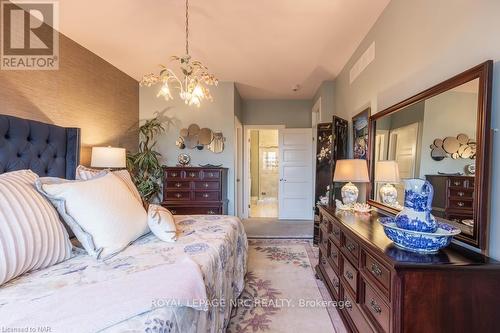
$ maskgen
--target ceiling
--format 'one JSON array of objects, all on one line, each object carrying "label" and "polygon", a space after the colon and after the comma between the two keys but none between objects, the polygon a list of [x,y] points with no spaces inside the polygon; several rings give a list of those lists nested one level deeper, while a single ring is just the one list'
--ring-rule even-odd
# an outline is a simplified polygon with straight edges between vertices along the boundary
[{"label": "ceiling", "polygon": [[[222,81],[235,81],[242,97],[248,99],[308,99],[312,97],[322,81],[334,79],[390,0],[190,0],[190,52],[193,58],[200,60]],[[60,31],[139,81],[144,73],[156,72],[160,62],[167,65],[170,55],[182,55],[184,51],[184,0],[62,0],[60,4]],[[297,83],[301,88],[296,92],[291,90]]]}]

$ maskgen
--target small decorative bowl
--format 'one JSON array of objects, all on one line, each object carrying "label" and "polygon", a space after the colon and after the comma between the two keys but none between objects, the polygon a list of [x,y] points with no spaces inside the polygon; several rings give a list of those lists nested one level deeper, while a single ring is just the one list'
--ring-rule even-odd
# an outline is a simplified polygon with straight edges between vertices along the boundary
[{"label": "small decorative bowl", "polygon": [[392,240],[396,246],[402,249],[414,252],[423,253],[435,253],[440,249],[449,245],[453,237],[461,232],[459,229],[445,223],[438,223],[438,228],[436,232],[432,233],[409,230],[397,227],[394,217],[386,217],[377,219],[381,223],[388,238]]},{"label": "small decorative bowl", "polygon": [[369,205],[365,203],[354,203],[353,208],[354,211],[362,213],[367,213],[371,211],[372,209],[373,208]]}]

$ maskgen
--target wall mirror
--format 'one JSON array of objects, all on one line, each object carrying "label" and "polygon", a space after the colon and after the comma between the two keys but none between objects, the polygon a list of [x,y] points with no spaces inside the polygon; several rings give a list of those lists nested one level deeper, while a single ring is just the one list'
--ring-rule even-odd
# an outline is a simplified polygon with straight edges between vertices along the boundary
[{"label": "wall mirror", "polygon": [[460,228],[462,232],[455,239],[484,251],[487,249],[488,229],[491,140],[492,131],[490,128],[492,60],[479,65],[370,117],[370,167],[371,179],[368,202],[377,208],[396,214],[404,203],[404,178],[419,178],[428,180],[434,186],[434,196],[432,204],[432,213],[436,218],[441,219]]}]

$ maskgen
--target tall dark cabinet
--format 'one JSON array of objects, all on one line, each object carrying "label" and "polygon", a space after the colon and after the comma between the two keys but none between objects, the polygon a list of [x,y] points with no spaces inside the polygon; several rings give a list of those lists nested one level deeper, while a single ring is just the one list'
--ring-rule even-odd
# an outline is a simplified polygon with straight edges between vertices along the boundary
[{"label": "tall dark cabinet", "polygon": [[[333,203],[334,198],[340,197],[340,188],[335,188],[332,181],[336,163],[336,160],[348,158],[348,121],[334,115],[331,123],[321,123],[317,125],[316,165],[315,186],[315,202],[318,203],[320,196],[324,196],[327,191],[327,187],[330,186],[328,201],[329,206]],[[314,233],[314,243],[317,244],[319,235],[319,212],[317,207],[315,210]]]}]

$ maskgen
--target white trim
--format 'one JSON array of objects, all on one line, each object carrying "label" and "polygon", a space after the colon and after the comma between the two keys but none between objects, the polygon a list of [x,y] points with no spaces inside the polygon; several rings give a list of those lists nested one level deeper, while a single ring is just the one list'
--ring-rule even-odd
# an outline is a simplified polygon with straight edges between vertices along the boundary
[{"label": "white trim", "polygon": [[242,180],[243,184],[243,205],[242,218],[247,219],[249,215],[250,193],[251,187],[248,183],[250,172],[250,145],[248,144],[250,139],[249,130],[255,129],[256,130],[272,129],[279,130],[287,127],[284,125],[243,125],[244,140],[243,141],[243,152],[244,150],[243,159],[243,176]]},{"label": "white trim", "polygon": [[243,207],[243,184],[242,186],[243,176],[243,127],[241,122],[237,116],[234,117],[235,129],[235,146],[234,161],[235,165],[234,180],[235,187],[234,194],[234,215],[240,217],[243,215],[242,209]]},{"label": "white trim", "polygon": [[[321,95],[314,104],[311,111],[312,119],[314,118],[314,113],[317,113],[316,119],[316,123],[312,122],[312,162],[312,201],[311,203],[314,208],[316,205],[315,199],[316,191],[316,164],[317,142],[317,125],[322,122],[321,115],[322,111],[321,104]],[[314,220],[314,213],[313,218]]]}]

